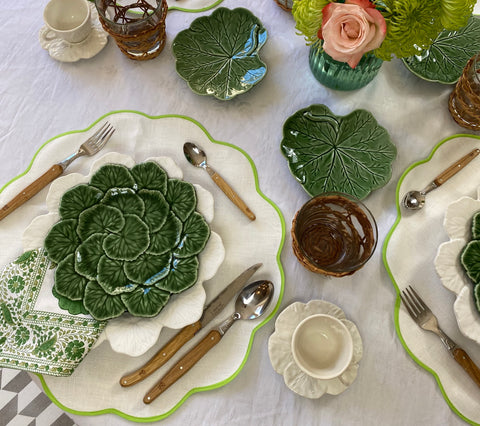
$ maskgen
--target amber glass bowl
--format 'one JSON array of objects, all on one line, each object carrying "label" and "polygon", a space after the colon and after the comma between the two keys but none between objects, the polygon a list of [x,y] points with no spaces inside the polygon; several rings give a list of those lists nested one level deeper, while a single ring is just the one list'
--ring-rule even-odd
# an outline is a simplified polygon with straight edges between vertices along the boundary
[{"label": "amber glass bowl", "polygon": [[347,194],[330,192],[318,195],[307,202],[296,214],[293,220],[291,233],[293,251],[300,262],[308,269],[317,273],[338,277],[350,275],[359,269],[370,259],[377,245],[378,231],[375,219],[372,214],[364,204],[353,196]]}]

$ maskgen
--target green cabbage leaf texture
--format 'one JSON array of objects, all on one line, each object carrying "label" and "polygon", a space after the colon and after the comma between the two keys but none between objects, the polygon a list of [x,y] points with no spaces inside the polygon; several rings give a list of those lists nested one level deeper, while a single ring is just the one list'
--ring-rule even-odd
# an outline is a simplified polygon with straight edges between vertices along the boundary
[{"label": "green cabbage leaf texture", "polygon": [[266,76],[267,66],[259,57],[259,51],[267,40],[267,32],[261,21],[248,10],[244,8],[229,9],[225,8],[218,8],[211,15],[200,17],[194,20],[189,28],[178,33],[173,42],[172,48],[176,61],[176,71],[188,84],[192,91],[200,95],[210,95],[221,100],[229,100],[250,90]]},{"label": "green cabbage leaf texture", "polygon": [[48,256],[56,265],[53,293],[59,300],[59,305],[71,313],[89,314],[97,320],[106,320],[117,317],[126,312],[139,317],[152,317],[157,315],[167,303],[171,295],[180,293],[194,285],[197,280],[199,264],[198,256],[204,248],[210,236],[210,228],[203,216],[196,211],[197,201],[195,189],[192,184],[178,179],[170,179],[165,171],[155,162],[148,161],[129,168],[120,164],[106,164],[96,171],[88,183],[79,184],[65,192],[61,199],[59,208],[60,220],[51,229],[45,239],[44,245]]},{"label": "green cabbage leaf texture", "polygon": [[480,212],[478,212],[472,217],[471,230],[471,240],[467,242],[460,256],[460,261],[463,268],[468,277],[472,280],[474,287],[474,291],[473,291],[476,309],[480,312]]},{"label": "green cabbage leaf texture", "polygon": [[281,142],[281,150],[288,163],[291,173],[309,195],[315,196],[325,192],[342,192],[363,199],[372,191],[385,185],[391,178],[393,161],[396,157],[397,151],[385,129],[379,125],[373,115],[365,110],[355,110],[345,116],[334,115],[324,104],[316,104],[300,110],[287,119],[283,128],[283,138]]},{"label": "green cabbage leaf texture", "polygon": [[465,27],[455,30],[443,30],[434,41],[428,49],[420,50],[416,55],[402,59],[406,67],[414,74],[423,79],[444,84],[452,84],[456,83],[462,74],[467,63],[480,49],[480,16],[471,15]]}]

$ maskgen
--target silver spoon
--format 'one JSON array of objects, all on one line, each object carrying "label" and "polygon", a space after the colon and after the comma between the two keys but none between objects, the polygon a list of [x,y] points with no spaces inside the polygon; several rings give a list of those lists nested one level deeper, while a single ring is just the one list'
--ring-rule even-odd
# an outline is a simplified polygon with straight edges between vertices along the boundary
[{"label": "silver spoon", "polygon": [[437,188],[461,170],[469,163],[480,153],[480,149],[474,149],[466,155],[447,168],[423,189],[420,191],[410,191],[405,194],[402,201],[402,205],[406,208],[412,210],[419,210],[424,206],[426,194]]},{"label": "silver spoon", "polygon": [[250,210],[246,204],[227,183],[212,167],[207,164],[207,157],[204,151],[199,147],[193,143],[190,142],[186,142],[183,147],[184,155],[191,164],[202,169],[206,170],[209,175],[215,183],[227,196],[250,220],[255,220],[255,214]]},{"label": "silver spoon", "polygon": [[223,336],[237,320],[249,320],[256,319],[264,313],[272,298],[274,291],[274,285],[271,281],[261,280],[248,285],[238,294],[235,306],[235,312],[218,326],[210,331],[207,336],[183,357],[175,366],[171,368],[155,386],[147,393],[143,399],[144,403],[149,404],[193,367],[204,355],[220,341]]}]

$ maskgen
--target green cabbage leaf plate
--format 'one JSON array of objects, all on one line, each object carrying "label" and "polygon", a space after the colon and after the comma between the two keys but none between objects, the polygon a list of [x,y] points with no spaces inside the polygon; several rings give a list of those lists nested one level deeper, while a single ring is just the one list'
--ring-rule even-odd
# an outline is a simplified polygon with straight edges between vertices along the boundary
[{"label": "green cabbage leaf plate", "polygon": [[425,80],[445,84],[453,84],[457,82],[470,58],[480,51],[480,16],[471,16],[466,26],[458,30],[445,30],[441,32],[430,47],[426,50],[422,51],[417,55],[402,59],[405,65],[412,73]]},{"label": "green cabbage leaf plate", "polygon": [[386,130],[379,125],[371,113],[365,110],[356,110],[345,116],[334,115],[325,105],[317,104],[298,111],[286,120],[283,129],[283,138],[281,144],[282,153],[286,157],[291,172],[309,195],[315,196],[321,193],[334,191],[346,193],[361,199],[365,198],[372,190],[382,187],[390,180],[392,172],[392,163],[396,156],[396,148],[392,143]]},{"label": "green cabbage leaf plate", "polygon": [[188,84],[192,91],[200,95],[211,95],[220,100],[229,100],[240,94],[247,92],[265,77],[267,69],[266,64],[260,60],[258,53],[267,40],[267,32],[260,21],[251,12],[243,8],[229,9],[221,7],[217,9],[209,16],[202,16],[193,21],[189,28],[180,32],[173,41],[173,52],[176,59],[176,71]]},{"label": "green cabbage leaf plate", "polygon": [[133,316],[148,317],[156,316],[167,303],[171,294],[180,293],[194,285],[197,279],[199,263],[198,256],[205,246],[210,236],[210,228],[203,216],[196,212],[196,193],[192,184],[176,179],[169,179],[165,171],[154,161],[138,164],[131,168],[118,164],[105,164],[91,178],[89,183],[77,185],[65,192],[60,201],[59,212],[61,220],[52,227],[45,239],[45,246],[49,259],[57,264],[53,293],[60,301],[60,305],[73,313],[89,314],[98,320],[105,320],[119,316],[128,311]]}]

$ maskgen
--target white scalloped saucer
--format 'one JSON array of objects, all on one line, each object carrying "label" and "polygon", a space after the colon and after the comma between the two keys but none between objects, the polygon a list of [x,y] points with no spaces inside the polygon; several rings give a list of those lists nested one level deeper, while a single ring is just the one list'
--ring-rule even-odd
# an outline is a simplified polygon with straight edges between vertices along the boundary
[{"label": "white scalloped saucer", "polygon": [[[294,392],[306,398],[316,399],[326,394],[337,395],[343,392],[353,383],[357,376],[358,366],[363,354],[363,345],[361,337],[355,324],[346,319],[344,312],[337,306],[329,302],[321,300],[312,300],[306,304],[295,302],[288,306],[278,317],[275,324],[275,331],[268,340],[268,349],[270,360],[275,371],[283,376],[286,386]],[[347,328],[351,334],[353,341],[353,356],[350,365],[340,377],[328,380],[316,379],[303,372],[295,362],[291,350],[291,342],[294,331],[299,323],[304,319],[314,314],[327,314],[339,319]]]},{"label": "white scalloped saucer", "polygon": [[104,31],[98,18],[98,13],[94,4],[89,3],[91,11],[91,18],[92,30],[85,40],[78,43],[70,43],[59,37],[51,36],[51,31],[44,25],[39,32],[39,38],[41,47],[49,52],[49,55],[54,59],[63,62],[75,62],[81,59],[88,59],[98,54],[104,48],[108,41],[108,34]]}]

